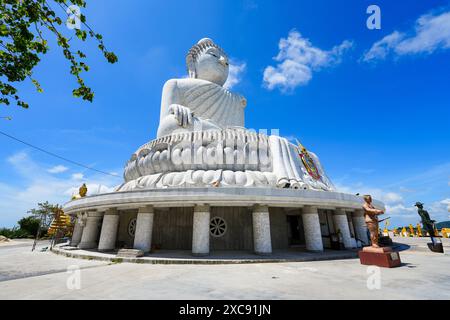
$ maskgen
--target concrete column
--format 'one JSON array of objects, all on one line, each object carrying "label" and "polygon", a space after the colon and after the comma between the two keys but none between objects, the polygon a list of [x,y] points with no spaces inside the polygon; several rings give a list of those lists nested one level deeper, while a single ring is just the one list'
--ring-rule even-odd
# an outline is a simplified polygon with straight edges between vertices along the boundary
[{"label": "concrete column", "polygon": [[308,251],[319,252],[323,251],[323,246],[321,230],[318,211],[316,207],[309,206],[305,206],[302,211],[303,212],[302,217],[305,236],[306,248]]},{"label": "concrete column", "polygon": [[108,209],[104,215],[98,248],[99,251],[103,251],[114,250],[116,241],[119,222],[119,215],[116,208]]},{"label": "concrete column", "polygon": [[353,238],[356,234],[355,235],[355,230],[353,224],[353,220],[351,215],[350,213],[350,218],[351,218],[349,222],[348,221],[349,225],[350,233]]},{"label": "concrete column", "polygon": [[210,247],[210,210],[209,206],[195,206],[194,210],[193,225],[192,251],[192,254],[196,256],[202,256],[209,255]]},{"label": "concrete column", "polygon": [[253,220],[253,229],[254,253],[263,255],[272,253],[271,235],[269,210],[268,206],[261,206],[257,205],[253,210],[252,216]]},{"label": "concrete column", "polygon": [[92,249],[97,247],[97,241],[99,230],[99,223],[104,213],[95,212],[91,212],[93,213],[88,213],[85,226],[83,229],[83,233],[81,238],[81,242],[79,243],[78,247],[82,249]]},{"label": "concrete column", "polygon": [[370,244],[369,241],[367,234],[367,228],[364,217],[364,213],[363,210],[355,210],[352,214],[353,225],[354,227],[356,238],[360,240],[366,245]]},{"label": "concrete column", "polygon": [[77,216],[75,220],[73,233],[72,236],[70,244],[70,246],[74,246],[75,247],[80,243],[83,231],[83,227],[81,219],[81,216]]},{"label": "concrete column", "polygon": [[138,214],[137,218],[135,235],[134,244],[134,249],[143,250],[145,254],[151,251],[152,239],[152,235],[154,216],[154,210],[152,206],[149,206],[140,208]]},{"label": "concrete column", "polygon": [[341,234],[343,239],[344,246],[347,250],[353,247],[347,216],[345,210],[339,208],[334,211],[333,218],[335,225],[336,232],[339,230]]}]

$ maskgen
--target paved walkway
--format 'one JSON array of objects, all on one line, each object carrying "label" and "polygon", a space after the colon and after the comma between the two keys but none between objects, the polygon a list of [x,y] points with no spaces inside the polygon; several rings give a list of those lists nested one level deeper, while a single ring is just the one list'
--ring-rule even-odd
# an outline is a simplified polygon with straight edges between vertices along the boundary
[{"label": "paved walkway", "polygon": [[67,271],[67,267],[76,264],[83,268],[108,265],[104,262],[93,261],[81,259],[76,260],[56,255],[50,252],[40,252],[41,248],[50,247],[49,241],[41,241],[34,252],[31,252],[33,240],[14,240],[6,245],[0,244],[0,286],[3,281],[25,278],[29,278],[47,274],[63,273]]},{"label": "paved walkway", "polygon": [[276,250],[270,255],[258,255],[252,252],[242,251],[214,251],[205,257],[197,257],[193,256],[190,250],[158,250],[157,252],[147,254],[143,257],[137,258],[117,258],[117,251],[111,252],[99,252],[96,250],[83,250],[65,246],[57,246],[52,250],[56,254],[74,258],[92,259],[96,260],[114,262],[120,259],[121,262],[148,263],[153,264],[236,264],[259,263],[290,262],[298,262],[355,258],[357,257],[357,250],[344,250],[340,251],[332,250],[326,250],[320,253],[313,253],[301,248],[294,248],[287,250]]},{"label": "paved walkway", "polygon": [[[105,262],[68,258],[48,252],[30,252],[31,242],[16,245],[0,246],[0,299],[441,299],[450,299],[450,254],[438,254],[417,250],[401,251],[402,267],[393,269],[379,269],[380,288],[377,290],[377,271],[361,265],[357,259],[326,261],[282,263],[210,265],[162,265],[122,263],[113,264]],[[40,243],[38,248],[42,248],[47,243]],[[72,270],[79,267],[79,272]]]}]

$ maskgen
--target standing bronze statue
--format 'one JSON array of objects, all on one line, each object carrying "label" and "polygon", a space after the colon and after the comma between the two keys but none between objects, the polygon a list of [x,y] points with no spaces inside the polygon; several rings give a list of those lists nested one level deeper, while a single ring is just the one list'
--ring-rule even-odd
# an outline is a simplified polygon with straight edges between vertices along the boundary
[{"label": "standing bronze statue", "polygon": [[435,230],[434,226],[435,220],[431,220],[429,213],[425,210],[423,208],[423,203],[417,201],[415,205],[418,209],[418,213],[421,218],[421,220],[423,227],[428,233],[430,237],[433,244],[434,245],[435,243],[434,238],[435,234]]},{"label": "standing bronze statue", "polygon": [[383,210],[376,209],[372,203],[372,197],[368,195],[363,196],[364,202],[363,206],[365,222],[370,233],[371,246],[367,246],[358,252],[361,264],[366,265],[373,265],[390,268],[400,266],[401,264],[400,256],[398,252],[393,251],[391,247],[387,246],[380,247],[379,242],[379,222],[378,216],[384,214]]},{"label": "standing bronze statue", "polygon": [[364,212],[365,221],[368,229],[370,233],[371,246],[374,248],[380,248],[378,241],[379,237],[379,230],[378,215],[384,214],[384,211],[375,208],[372,203],[372,198],[370,195],[366,195],[363,197],[365,202],[363,206]]}]

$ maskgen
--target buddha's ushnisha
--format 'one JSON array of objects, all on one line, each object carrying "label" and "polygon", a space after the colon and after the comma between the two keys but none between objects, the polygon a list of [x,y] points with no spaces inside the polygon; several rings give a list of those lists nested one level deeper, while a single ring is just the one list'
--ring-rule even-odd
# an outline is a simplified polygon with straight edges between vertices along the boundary
[{"label": "buddha's ushnisha", "polygon": [[158,130],[158,137],[180,132],[201,131],[213,129],[223,129],[229,127],[244,127],[244,109],[247,101],[242,96],[232,93],[223,87],[228,77],[229,71],[229,61],[225,52],[209,38],[204,38],[190,49],[186,58],[187,69],[189,77],[182,79],[172,79],[166,82],[163,89],[161,107],[160,124]]}]

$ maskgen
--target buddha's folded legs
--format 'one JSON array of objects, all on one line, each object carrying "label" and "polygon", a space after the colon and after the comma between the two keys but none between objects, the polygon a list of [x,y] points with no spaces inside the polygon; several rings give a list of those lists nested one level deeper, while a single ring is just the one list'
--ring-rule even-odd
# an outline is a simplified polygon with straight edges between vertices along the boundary
[{"label": "buddha's folded legs", "polygon": [[287,139],[274,135],[269,138],[272,157],[273,172],[277,178],[277,187],[283,188],[289,186],[292,188],[306,188],[306,184],[304,183],[302,178],[303,176],[300,163],[298,160],[298,154],[292,144],[287,141]]},{"label": "buddha's folded legs", "polygon": [[272,164],[273,172],[277,179],[277,187],[285,188],[289,183],[289,176],[284,159],[283,154],[282,142],[280,137],[274,136],[269,137],[270,148],[272,156]]},{"label": "buddha's folded legs", "polygon": [[180,126],[178,119],[172,113],[163,118],[158,129],[158,136],[161,137],[170,135],[176,133],[186,132],[201,131],[211,130],[215,129],[216,130],[220,130],[221,128],[212,122],[208,120],[204,120],[196,117],[192,117],[192,123],[188,125],[184,126]]}]

